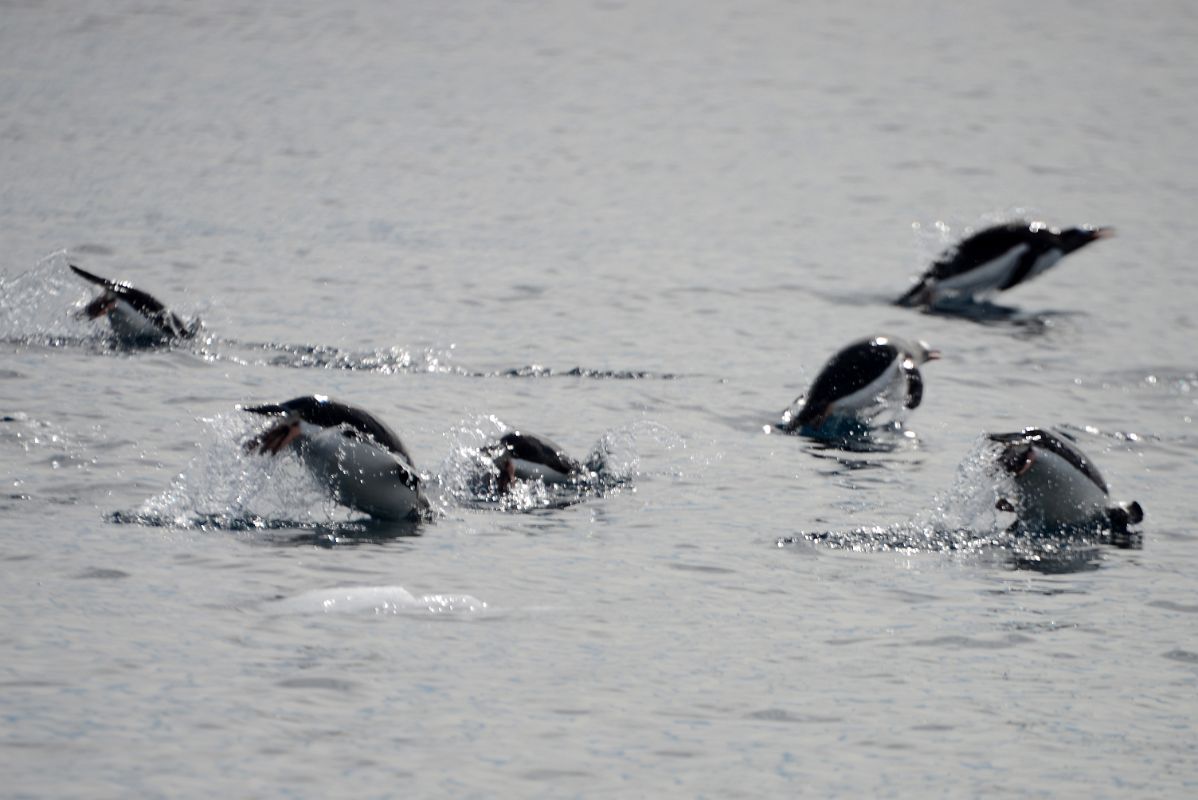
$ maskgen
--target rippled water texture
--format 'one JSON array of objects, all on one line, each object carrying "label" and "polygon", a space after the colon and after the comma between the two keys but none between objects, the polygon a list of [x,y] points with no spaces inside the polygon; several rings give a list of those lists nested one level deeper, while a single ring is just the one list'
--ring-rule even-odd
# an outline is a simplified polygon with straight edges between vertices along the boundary
[{"label": "rippled water texture", "polygon": [[[0,769],[11,797],[406,796],[889,796],[1188,797],[1198,792],[1198,603],[1194,596],[1195,358],[1198,18],[1187,3],[1002,5],[749,3],[33,3],[0,1],[0,609]],[[248,455],[240,445],[263,425],[238,406],[325,393],[375,412],[404,437],[436,512],[423,523],[381,523],[337,507],[296,457]],[[1114,548],[1101,536],[1030,538],[1012,533],[984,434],[1031,425],[1064,429],[1103,471],[1115,500],[1137,500],[1146,511],[1141,548]],[[837,447],[778,432],[774,424],[839,347],[878,333],[929,341],[944,357],[923,367],[924,401],[881,446]],[[999,298],[1014,312],[951,318],[891,306],[935,255],[971,230],[1018,216],[1119,231]],[[67,264],[135,283],[202,328],[196,339],[160,349],[130,349],[76,314],[94,295]],[[513,428],[547,435],[578,459],[601,458],[605,480],[570,494],[535,485],[495,498],[476,448]]]}]

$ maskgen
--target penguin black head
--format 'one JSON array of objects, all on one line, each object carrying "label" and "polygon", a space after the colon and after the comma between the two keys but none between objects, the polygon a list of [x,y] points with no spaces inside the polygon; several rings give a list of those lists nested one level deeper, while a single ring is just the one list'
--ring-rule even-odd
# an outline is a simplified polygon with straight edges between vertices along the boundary
[{"label": "penguin black head", "polygon": [[1096,228],[1088,226],[1063,229],[1059,235],[1061,245],[1065,253],[1071,253],[1098,239],[1114,237],[1114,229],[1107,227]]}]

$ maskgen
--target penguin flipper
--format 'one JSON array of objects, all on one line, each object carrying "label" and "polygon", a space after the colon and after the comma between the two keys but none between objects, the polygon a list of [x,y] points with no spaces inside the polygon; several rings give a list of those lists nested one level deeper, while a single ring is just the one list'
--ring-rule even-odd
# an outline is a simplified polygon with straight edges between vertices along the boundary
[{"label": "penguin flipper", "polygon": [[112,281],[89,272],[72,264],[67,264],[73,272],[87,281],[105,288],[115,288],[116,284]]},{"label": "penguin flipper", "polygon": [[288,409],[283,404],[264,404],[256,406],[240,406],[239,409],[245,412],[262,415],[282,415],[287,413]]}]

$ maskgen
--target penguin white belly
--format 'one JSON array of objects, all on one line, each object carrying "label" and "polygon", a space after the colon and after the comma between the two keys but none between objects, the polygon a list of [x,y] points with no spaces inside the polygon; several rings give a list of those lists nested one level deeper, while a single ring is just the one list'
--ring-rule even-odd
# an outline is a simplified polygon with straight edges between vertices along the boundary
[{"label": "penguin white belly", "polygon": [[1004,284],[1016,267],[1020,259],[1028,249],[1027,244],[1019,244],[1009,250],[1001,256],[958,275],[939,281],[935,288],[936,296],[957,294],[964,295],[991,292]]},{"label": "penguin white belly", "polygon": [[401,475],[405,471],[415,474],[414,470],[391,452],[363,440],[345,436],[341,428],[319,428],[303,423],[305,441],[301,450],[305,462],[317,477],[328,485],[335,500],[342,504],[376,517],[388,519],[405,519],[428,509],[428,504],[422,493],[406,485]]},{"label": "penguin white belly", "polygon": [[160,339],[165,338],[162,330],[144,315],[123,299],[117,297],[111,310],[108,315],[112,329],[117,336],[124,339]]},{"label": "penguin white belly", "polygon": [[1028,470],[1015,479],[1020,495],[1020,518],[1027,523],[1049,527],[1063,527],[1084,525],[1104,516],[1108,502],[1107,493],[1062,457],[1046,449],[1036,448],[1034,461]]},{"label": "penguin white belly", "polygon": [[899,359],[895,359],[882,374],[866,386],[829,404],[829,414],[839,416],[850,416],[865,422],[871,421],[886,409],[896,406],[901,409],[906,395],[906,377],[902,372]]},{"label": "penguin white belly", "polygon": [[543,464],[513,457],[512,462],[515,472],[515,478],[522,480],[541,480],[547,485],[554,485],[566,483],[570,480],[570,476]]}]

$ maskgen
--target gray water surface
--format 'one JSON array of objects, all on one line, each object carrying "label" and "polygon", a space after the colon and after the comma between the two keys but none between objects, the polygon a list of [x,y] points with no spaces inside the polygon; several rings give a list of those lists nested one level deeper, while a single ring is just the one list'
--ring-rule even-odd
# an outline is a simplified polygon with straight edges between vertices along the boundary
[{"label": "gray water surface", "polygon": [[[1198,373],[1194,357],[1198,188],[1198,19],[1188,3],[833,4],[829,3],[171,3],[0,3],[0,648],[0,794],[16,797],[904,796],[1186,797],[1198,790],[1198,610],[1193,503]],[[245,456],[238,445],[256,427],[236,406],[321,392],[372,410],[400,432],[429,482],[438,518],[415,527],[366,521],[332,505],[296,461]],[[1011,541],[984,474],[981,435],[1031,425],[1062,425],[1096,461],[1117,496],[1145,507],[1142,550],[1076,542],[1044,554]],[[862,453],[829,449],[769,428],[839,346],[876,331],[926,339],[945,354],[924,369],[925,400],[892,450]],[[889,306],[938,252],[970,229],[1017,216],[1114,226],[1119,232],[1006,295],[1021,323],[982,324]],[[471,501],[464,491],[471,449],[509,426],[544,432],[579,457],[603,449],[620,483],[562,508],[534,491],[503,509]],[[114,349],[103,328],[70,316],[91,294],[66,264],[133,281],[206,327],[198,342],[159,351]]]}]

